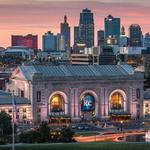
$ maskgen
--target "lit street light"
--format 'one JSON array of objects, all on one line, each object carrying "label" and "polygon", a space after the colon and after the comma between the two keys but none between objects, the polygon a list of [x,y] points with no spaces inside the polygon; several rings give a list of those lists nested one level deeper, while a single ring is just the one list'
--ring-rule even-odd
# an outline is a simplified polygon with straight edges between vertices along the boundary
[{"label": "lit street light", "polygon": [[121,125],[120,127],[122,132],[123,128],[123,121],[120,121]]}]

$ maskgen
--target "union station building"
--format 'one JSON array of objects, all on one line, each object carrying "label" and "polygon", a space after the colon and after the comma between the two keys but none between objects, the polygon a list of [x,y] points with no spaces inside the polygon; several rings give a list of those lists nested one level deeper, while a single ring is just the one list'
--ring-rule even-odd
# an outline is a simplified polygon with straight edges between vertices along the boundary
[{"label": "union station building", "polygon": [[31,114],[34,122],[39,122],[45,120],[49,120],[53,117],[67,117],[73,121],[92,120],[93,118],[100,119],[107,119],[112,118],[116,116],[129,116],[132,118],[138,118],[143,117],[143,84],[144,78],[143,74],[134,70],[135,69],[128,65],[98,65],[92,66],[88,65],[86,66],[60,65],[56,66],[36,65],[29,65],[25,66],[19,66],[13,73],[9,82],[7,86],[7,90],[10,91],[14,90],[15,95],[26,98],[31,102],[30,106],[32,110]]}]

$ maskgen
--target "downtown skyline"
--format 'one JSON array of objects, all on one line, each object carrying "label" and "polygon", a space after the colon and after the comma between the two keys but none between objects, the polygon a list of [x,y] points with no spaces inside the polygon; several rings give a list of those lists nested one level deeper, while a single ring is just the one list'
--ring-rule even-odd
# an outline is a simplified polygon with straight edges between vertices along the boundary
[{"label": "downtown skyline", "polygon": [[[126,30],[126,35],[128,35],[128,29],[131,24],[138,24],[141,26],[143,33],[149,32],[150,24],[149,14],[150,12],[149,8],[150,4],[147,0],[143,0],[142,3],[140,1],[136,0],[134,2],[128,1],[124,2],[121,0],[108,0],[104,2],[104,0],[95,0],[91,2],[83,0],[74,1],[72,2],[68,0],[63,1],[59,0],[55,2],[50,0],[28,0],[25,2],[20,2],[17,0],[4,0],[6,1],[1,0],[0,3],[0,46],[6,47],[11,45],[11,41],[10,39],[12,34],[26,35],[30,33],[33,34],[38,34],[39,38],[39,48],[43,47],[42,46],[42,41],[41,39],[43,34],[49,30],[56,34],[60,32],[60,23],[63,22],[63,16],[66,15],[68,16],[68,22],[71,28],[71,42],[73,45],[73,27],[79,24],[79,16],[81,11],[85,8],[89,8],[94,13],[95,33],[95,37],[97,37],[97,30],[104,28],[104,18],[110,14],[116,17],[121,18],[121,25],[124,25]],[[97,38],[95,40],[95,46],[97,43]]]}]

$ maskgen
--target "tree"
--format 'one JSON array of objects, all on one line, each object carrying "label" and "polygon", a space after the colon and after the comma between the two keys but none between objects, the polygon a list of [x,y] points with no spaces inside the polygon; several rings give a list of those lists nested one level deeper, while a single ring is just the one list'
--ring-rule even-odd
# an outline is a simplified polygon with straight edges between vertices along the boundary
[{"label": "tree", "polygon": [[2,111],[1,113],[0,111],[0,127],[1,135],[3,135],[3,136],[11,134],[12,129],[11,122],[11,118],[6,112]]},{"label": "tree", "polygon": [[24,132],[19,135],[19,141],[25,143],[40,143],[49,142],[50,140],[50,127],[49,127],[47,122],[42,122],[39,127],[38,129],[28,131]]},{"label": "tree", "polygon": [[6,143],[8,139],[8,135],[10,135],[12,130],[11,117],[12,116],[9,116],[6,112],[2,111],[1,113],[0,111],[0,142],[5,143]]},{"label": "tree", "polygon": [[41,142],[48,142],[50,137],[50,128],[47,122],[42,122],[40,125],[38,130],[40,134]]},{"label": "tree", "polygon": [[40,135],[39,131],[34,130],[30,130],[30,131],[22,133],[19,135],[19,141],[23,143],[40,143],[41,142],[40,139]]},{"label": "tree", "polygon": [[63,128],[61,131],[61,138],[62,136],[61,141],[64,142],[72,142],[73,140],[74,133],[71,129],[67,127],[68,128]]}]

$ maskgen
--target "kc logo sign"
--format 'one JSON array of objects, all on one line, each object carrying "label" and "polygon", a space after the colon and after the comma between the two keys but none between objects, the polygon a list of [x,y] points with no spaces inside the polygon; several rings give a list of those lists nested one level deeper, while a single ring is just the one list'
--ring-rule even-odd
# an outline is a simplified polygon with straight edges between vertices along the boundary
[{"label": "kc logo sign", "polygon": [[88,100],[84,100],[84,106],[88,107],[92,106],[92,101],[91,101],[87,99]]},{"label": "kc logo sign", "polygon": [[93,111],[95,108],[95,100],[93,96],[89,95],[85,95],[82,99],[81,106],[81,110],[84,111]]}]

